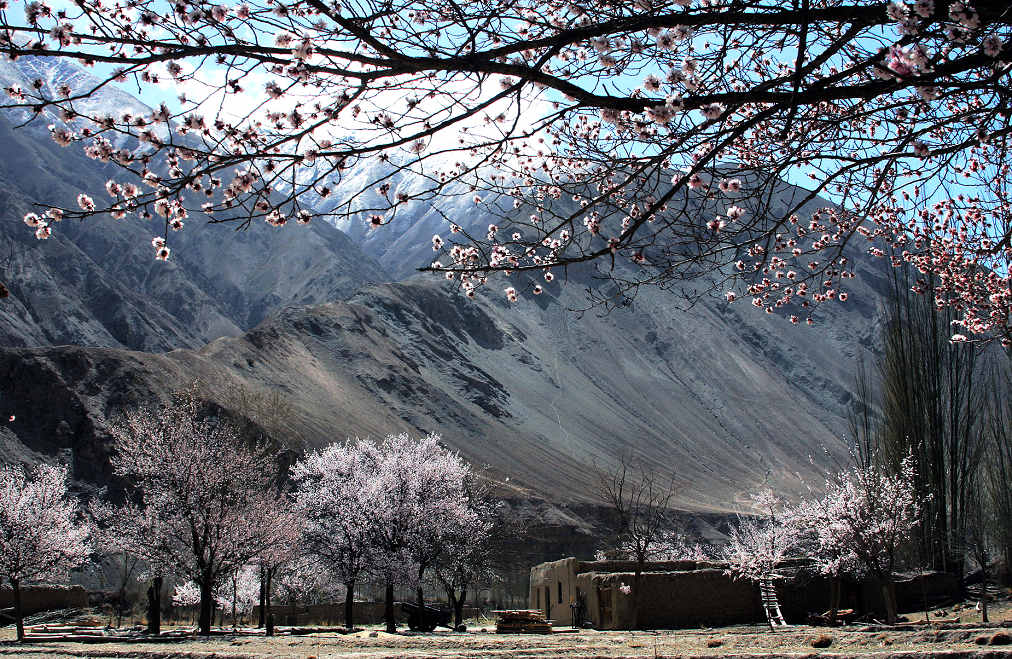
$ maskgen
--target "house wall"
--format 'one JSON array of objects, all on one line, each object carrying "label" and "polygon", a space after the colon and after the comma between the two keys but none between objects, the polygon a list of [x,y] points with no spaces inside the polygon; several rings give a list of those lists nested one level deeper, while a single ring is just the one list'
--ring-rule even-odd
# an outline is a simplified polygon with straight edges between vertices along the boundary
[{"label": "house wall", "polygon": [[572,605],[576,600],[576,576],[584,563],[572,557],[560,560],[541,564],[531,569],[528,607],[544,612],[547,618],[557,625],[572,625]]},{"label": "house wall", "polygon": [[634,573],[583,573],[577,576],[577,587],[586,598],[588,616],[596,629],[628,629],[635,625],[649,629],[722,625],[750,622],[762,616],[755,586],[749,582],[733,580],[717,568],[675,572],[655,572],[642,576],[640,582],[640,612],[638,618],[634,614],[636,597],[631,592],[628,596],[619,589],[623,585],[633,586]]},{"label": "house wall", "polygon": [[[959,599],[961,592],[959,578],[953,574],[941,572],[928,572],[917,575],[898,579],[894,583],[898,613],[923,610],[925,602],[929,607]],[[863,608],[884,616],[885,606],[880,582],[868,581],[861,584]]]},{"label": "house wall", "polygon": [[[722,569],[726,567],[726,563],[711,561],[678,560],[674,561],[653,561],[643,564],[642,568],[643,572],[671,572],[690,571],[700,569]],[[630,560],[604,560],[602,561],[583,561],[578,563],[577,572],[616,573],[634,573],[638,562]]]},{"label": "house wall", "polygon": [[[572,606],[577,600],[577,591],[576,578],[580,573],[618,573],[633,572],[637,565],[635,561],[610,560],[606,561],[582,561],[572,557],[540,564],[531,568],[528,607],[541,611],[557,625],[571,625],[573,613]],[[643,566],[644,572],[671,572],[722,567],[720,563],[686,560],[681,561],[661,561],[648,563]]]},{"label": "house wall", "polygon": [[[619,591],[621,585],[633,586],[635,561],[585,561],[569,558],[535,566],[531,571],[529,608],[540,610],[557,625],[572,625],[572,604],[584,598],[584,619],[598,629],[671,628],[761,622],[765,620],[756,585],[744,580],[734,580],[724,572],[724,565],[712,562],[680,561],[647,563],[640,579],[640,612],[638,622],[633,610],[634,598]],[[805,623],[809,613],[826,611],[830,606],[830,579],[801,571],[796,579],[777,582],[776,587],[782,612],[789,623]],[[942,573],[926,574],[897,580],[895,587],[900,612],[920,609],[925,601],[932,604],[959,597],[959,581],[955,576]],[[841,586],[841,607],[883,616],[884,610],[880,586],[872,582],[845,581]],[[791,561],[792,566],[801,567],[805,561]]]}]

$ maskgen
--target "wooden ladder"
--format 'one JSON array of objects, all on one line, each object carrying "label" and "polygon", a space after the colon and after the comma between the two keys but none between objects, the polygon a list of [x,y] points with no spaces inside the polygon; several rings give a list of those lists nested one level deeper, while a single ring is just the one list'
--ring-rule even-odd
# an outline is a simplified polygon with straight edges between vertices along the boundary
[{"label": "wooden ladder", "polygon": [[778,627],[786,627],[787,625],[781,612],[772,576],[760,579],[760,590],[763,607],[767,620],[774,632]]}]

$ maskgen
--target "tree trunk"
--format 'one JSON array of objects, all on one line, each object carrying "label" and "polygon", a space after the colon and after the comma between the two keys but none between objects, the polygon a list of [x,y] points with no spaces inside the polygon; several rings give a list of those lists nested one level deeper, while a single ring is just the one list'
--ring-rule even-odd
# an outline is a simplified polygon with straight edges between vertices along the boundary
[{"label": "tree trunk", "polygon": [[453,603],[454,619],[454,625],[455,629],[462,625],[462,611],[466,600],[467,592],[466,587],[462,588],[460,597],[455,599]]},{"label": "tree trunk", "polygon": [[257,628],[264,628],[266,614],[265,610],[266,604],[264,583],[266,578],[265,569],[262,565],[260,571],[259,598],[259,607]]},{"label": "tree trunk", "polygon": [[386,623],[386,631],[389,633],[396,633],[396,625],[394,617],[394,586],[392,582],[387,582],[385,589],[385,610],[384,614]]},{"label": "tree trunk", "polygon": [[232,626],[234,632],[237,627],[237,617],[236,613],[237,603],[236,601],[237,597],[237,571],[232,574],[232,604],[231,608]]},{"label": "tree trunk", "polygon": [[160,635],[160,613],[161,593],[163,582],[163,577],[157,576],[152,578],[147,592],[148,604],[148,616],[147,633],[153,635]]},{"label": "tree trunk", "polygon": [[16,579],[11,579],[14,608],[14,612],[16,623],[16,633],[18,642],[23,642],[25,637],[21,594],[20,585],[20,580]]},{"label": "tree trunk", "polygon": [[883,583],[881,587],[886,610],[886,622],[889,624],[895,624],[897,620],[897,606],[895,596],[895,587],[891,579]]},{"label": "tree trunk", "polygon": [[830,605],[829,618],[832,622],[836,617],[839,610],[841,597],[841,580],[839,576],[831,576]]},{"label": "tree trunk", "polygon": [[989,623],[988,608],[988,601],[989,597],[987,588],[989,579],[985,560],[981,564],[986,566],[982,569],[981,592],[981,600],[980,600],[982,619],[982,623]]},{"label": "tree trunk", "polygon": [[456,613],[458,608],[458,601],[455,589],[443,582],[444,590],[447,596],[447,600],[454,612],[454,627],[458,626],[460,623],[457,619]]},{"label": "tree trunk", "polygon": [[632,629],[640,629],[639,619],[640,599],[640,587],[643,564],[638,562],[634,573],[632,597],[633,595]]},{"label": "tree trunk", "polygon": [[422,624],[424,625],[427,618],[425,614],[425,604],[422,584],[422,580],[425,568],[425,563],[420,563],[417,573],[416,602],[419,608],[419,614],[421,617]]},{"label": "tree trunk", "polygon": [[213,606],[214,602],[212,590],[213,584],[213,580],[210,574],[204,574],[199,585],[200,589],[199,617],[198,624],[200,634],[209,635],[212,626]]},{"label": "tree trunk", "polygon": [[264,598],[266,614],[266,636],[274,636],[275,630],[274,615],[272,610],[271,601],[272,581],[274,572],[276,568],[271,568],[266,570],[266,585],[264,588]]},{"label": "tree trunk", "polygon": [[355,581],[353,580],[345,582],[346,592],[344,607],[346,629],[351,632],[354,628],[353,623],[354,601],[354,591]]}]

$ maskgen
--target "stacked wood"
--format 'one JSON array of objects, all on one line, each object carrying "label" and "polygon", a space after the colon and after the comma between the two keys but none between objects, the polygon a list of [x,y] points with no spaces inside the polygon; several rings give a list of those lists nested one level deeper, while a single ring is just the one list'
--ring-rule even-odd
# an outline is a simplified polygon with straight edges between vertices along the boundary
[{"label": "stacked wood", "polygon": [[815,626],[839,626],[853,623],[858,616],[854,609],[838,609],[834,617],[831,611],[827,611],[821,614],[809,614],[809,624]]},{"label": "stacked wood", "polygon": [[118,630],[110,628],[80,625],[47,623],[26,627],[26,642],[40,642],[69,641],[85,643],[92,643],[132,638],[140,634],[131,630]]},{"label": "stacked wood", "polygon": [[[185,638],[195,636],[197,631],[189,629],[168,630],[157,636],[148,635],[142,627],[122,628],[52,623],[26,626],[25,642],[68,642],[91,643],[118,642],[147,642]],[[251,635],[264,635],[262,630],[250,629],[228,630],[212,630],[212,634]]]},{"label": "stacked wood", "polygon": [[496,628],[496,633],[528,633],[547,634],[552,633],[551,621],[545,619],[543,612],[536,610],[504,610],[495,612],[498,616]]}]

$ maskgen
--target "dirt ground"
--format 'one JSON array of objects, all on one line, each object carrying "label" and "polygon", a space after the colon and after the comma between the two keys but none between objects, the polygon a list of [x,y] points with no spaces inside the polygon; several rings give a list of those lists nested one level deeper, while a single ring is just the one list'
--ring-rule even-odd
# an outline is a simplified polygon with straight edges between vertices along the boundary
[{"label": "dirt ground", "polygon": [[[317,659],[344,657],[360,659],[436,657],[458,659],[497,657],[520,659],[551,657],[579,658],[632,657],[805,657],[817,654],[835,657],[1012,657],[1012,644],[1001,645],[1012,640],[1012,607],[1007,602],[992,613],[992,625],[985,627],[979,623],[979,615],[972,609],[931,611],[928,618],[946,623],[900,625],[894,628],[880,626],[853,626],[835,629],[800,626],[774,633],[766,627],[741,626],[710,629],[631,632],[557,629],[550,635],[494,634],[494,624],[476,625],[464,633],[451,632],[387,634],[377,627],[350,634],[326,632],[302,636],[282,635],[271,638],[242,634],[228,634],[203,640],[83,643],[69,642],[36,642],[20,645],[13,641],[13,628],[0,629],[0,656],[42,657],[60,659],[72,657],[176,659],[207,658],[223,659],[282,658]],[[813,643],[819,636],[828,636],[829,647],[813,648]]]}]

